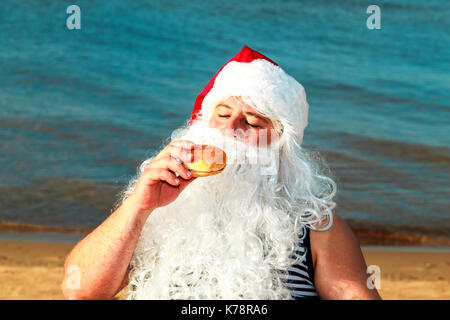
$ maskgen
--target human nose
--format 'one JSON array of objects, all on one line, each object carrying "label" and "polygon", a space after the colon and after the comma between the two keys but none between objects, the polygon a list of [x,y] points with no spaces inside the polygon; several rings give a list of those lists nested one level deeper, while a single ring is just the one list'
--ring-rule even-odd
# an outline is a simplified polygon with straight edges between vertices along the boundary
[{"label": "human nose", "polygon": [[236,129],[237,130],[241,128],[239,115],[238,117],[234,115],[229,118],[228,118],[226,122],[223,123],[221,128],[220,129],[223,134],[229,136],[233,137],[237,137],[236,133]]}]

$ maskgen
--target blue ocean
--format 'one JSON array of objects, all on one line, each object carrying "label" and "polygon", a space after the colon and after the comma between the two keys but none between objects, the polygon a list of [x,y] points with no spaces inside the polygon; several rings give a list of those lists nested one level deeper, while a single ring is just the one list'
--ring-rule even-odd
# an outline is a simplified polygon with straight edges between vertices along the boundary
[{"label": "blue ocean", "polygon": [[[366,22],[370,15],[366,10],[371,2],[354,0],[332,1],[316,0],[312,1],[157,1],[79,0],[74,2],[42,0],[3,0],[0,6],[0,230],[25,229],[70,231],[91,230],[110,214],[119,192],[135,173],[141,162],[161,149],[172,132],[189,118],[196,97],[220,67],[246,45],[271,58],[304,86],[310,107],[309,124],[305,132],[304,146],[321,153],[332,171],[338,186],[336,211],[356,230],[377,231],[450,239],[450,3],[444,0],[410,1],[379,1],[381,29],[368,29]],[[81,29],[69,30],[66,25],[70,3],[80,7]]]}]

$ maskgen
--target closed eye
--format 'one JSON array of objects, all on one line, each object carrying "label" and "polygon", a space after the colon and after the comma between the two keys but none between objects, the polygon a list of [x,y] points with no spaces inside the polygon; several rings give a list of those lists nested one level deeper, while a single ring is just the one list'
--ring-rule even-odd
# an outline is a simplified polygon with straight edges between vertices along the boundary
[{"label": "closed eye", "polygon": [[247,121],[245,121],[246,124],[254,128],[262,128],[260,126],[251,124]]}]

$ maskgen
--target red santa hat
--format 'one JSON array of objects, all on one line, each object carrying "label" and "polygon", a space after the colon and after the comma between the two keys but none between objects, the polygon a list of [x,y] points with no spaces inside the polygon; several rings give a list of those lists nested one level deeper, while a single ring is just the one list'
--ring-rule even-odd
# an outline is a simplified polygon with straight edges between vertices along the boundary
[{"label": "red santa hat", "polygon": [[308,123],[308,114],[309,106],[306,100],[304,87],[273,61],[251,48],[245,46],[217,72],[197,98],[191,115],[190,124],[199,119],[209,120],[216,105],[221,101],[231,96],[239,96],[254,109],[271,119],[276,129],[283,133],[284,139],[288,136],[295,137],[298,143],[302,143],[304,130]]}]

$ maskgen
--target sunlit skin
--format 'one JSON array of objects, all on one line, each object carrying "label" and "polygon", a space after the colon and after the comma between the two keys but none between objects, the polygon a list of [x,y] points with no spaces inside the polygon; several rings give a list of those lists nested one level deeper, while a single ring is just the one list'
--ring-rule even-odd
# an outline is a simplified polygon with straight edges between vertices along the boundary
[{"label": "sunlit skin", "polygon": [[[174,156],[185,162],[193,162],[192,152],[196,147],[191,141],[179,140],[168,145],[149,163],[141,176],[132,194],[101,224],[87,236],[78,242],[67,257],[65,263],[65,275],[61,285],[62,292],[67,299],[111,299],[128,284],[128,272],[129,264],[144,224],[150,214],[157,208],[170,204],[194,179],[191,174]],[[320,299],[380,299],[377,290],[368,289],[367,283],[366,265],[358,242],[351,230],[337,214],[333,211],[334,223],[328,231],[311,231],[310,236],[314,270],[314,283]],[[231,97],[217,104],[208,125],[212,128],[217,128],[226,135],[236,136],[251,144],[257,143],[260,147],[267,131],[267,144],[273,143],[278,136],[270,119],[262,115],[238,98]],[[81,288],[73,288],[67,285],[71,279],[71,266],[76,266],[80,271]]]}]

